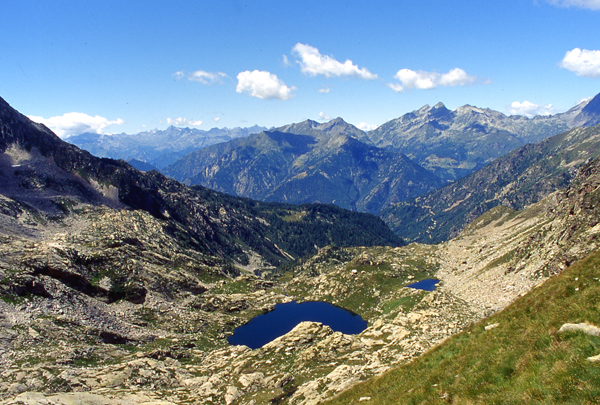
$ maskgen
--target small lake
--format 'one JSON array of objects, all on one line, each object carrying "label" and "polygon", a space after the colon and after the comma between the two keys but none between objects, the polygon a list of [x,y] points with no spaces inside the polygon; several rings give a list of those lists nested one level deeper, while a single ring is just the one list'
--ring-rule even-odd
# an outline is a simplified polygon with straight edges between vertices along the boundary
[{"label": "small lake", "polygon": [[411,288],[424,290],[429,291],[434,291],[436,288],[436,284],[440,282],[440,280],[434,279],[427,279],[405,286]]},{"label": "small lake", "polygon": [[258,348],[290,331],[298,324],[304,321],[320,322],[334,330],[347,334],[356,334],[361,332],[367,327],[367,322],[358,315],[344,309],[325,302],[312,301],[299,303],[294,301],[287,303],[276,304],[274,310],[267,313],[256,316],[246,324],[235,329],[233,334],[227,340],[232,345],[245,345],[253,349]]}]

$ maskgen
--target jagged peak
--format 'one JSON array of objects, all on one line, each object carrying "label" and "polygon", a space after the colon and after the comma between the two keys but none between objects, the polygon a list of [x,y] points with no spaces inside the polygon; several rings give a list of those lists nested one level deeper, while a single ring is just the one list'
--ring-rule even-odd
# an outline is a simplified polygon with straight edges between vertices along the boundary
[{"label": "jagged peak", "polygon": [[429,104],[425,104],[424,106],[419,109],[415,111],[413,111],[413,113],[417,113],[422,114],[429,112],[432,108]]},{"label": "jagged peak", "polygon": [[600,93],[599,93],[586,103],[582,110],[583,113],[592,114],[600,114]]},{"label": "jagged peak", "polygon": [[341,117],[337,117],[337,118],[331,120],[325,123],[319,125],[322,129],[323,128],[329,129],[338,126],[348,127],[353,129],[357,127],[347,122],[343,119]]},{"label": "jagged peak", "polygon": [[347,129],[349,130],[362,131],[351,124],[347,122],[341,117],[338,117],[326,122],[318,122],[310,119],[297,123],[286,125],[277,129],[278,131],[285,132],[302,133],[308,130],[314,130],[324,132],[328,132],[335,128],[337,130],[343,130]]},{"label": "jagged peak", "polygon": [[425,104],[424,106],[417,110],[412,112],[413,114],[415,113],[419,115],[434,114],[438,114],[441,112],[451,111],[445,106],[446,105],[442,102],[438,102],[433,106],[428,105],[430,104]]},{"label": "jagged peak", "polygon": [[342,123],[345,124],[349,124],[342,118],[340,116],[329,121],[329,123],[333,123],[338,124]]},{"label": "jagged peak", "polygon": [[456,109],[457,114],[463,114],[473,112],[482,114],[486,112],[486,110],[485,109],[474,106],[468,105],[470,104],[466,104]]}]

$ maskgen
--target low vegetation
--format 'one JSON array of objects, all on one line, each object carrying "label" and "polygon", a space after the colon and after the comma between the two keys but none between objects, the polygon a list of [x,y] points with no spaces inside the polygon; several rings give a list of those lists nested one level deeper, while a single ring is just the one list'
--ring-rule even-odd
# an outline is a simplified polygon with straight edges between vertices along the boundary
[{"label": "low vegetation", "polygon": [[476,324],[408,364],[359,385],[332,400],[328,404],[349,404],[370,398],[369,404],[428,404],[433,403],[484,404],[562,403],[575,404],[597,403],[600,393],[600,367],[586,358],[600,354],[600,337],[590,336],[579,332],[557,333],[563,323],[586,323],[600,325],[600,252],[584,259],[521,298],[501,312]]}]

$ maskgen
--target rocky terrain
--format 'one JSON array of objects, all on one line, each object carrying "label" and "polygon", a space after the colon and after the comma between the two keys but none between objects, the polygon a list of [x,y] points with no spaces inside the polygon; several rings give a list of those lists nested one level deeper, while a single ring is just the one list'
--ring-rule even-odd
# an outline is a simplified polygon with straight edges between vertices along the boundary
[{"label": "rocky terrain", "polygon": [[[2,357],[1,390],[5,404],[54,404],[87,402],[91,404],[274,403],[315,404],[358,382],[410,360],[474,322],[497,311],[597,247],[599,234],[598,189],[600,182],[600,163],[596,160],[584,166],[571,186],[520,212],[498,207],[480,218],[455,239],[441,245],[411,245],[394,248],[325,248],[281,277],[269,280],[246,273],[228,273],[191,251],[168,245],[156,219],[143,212],[116,212],[102,207],[82,212],[77,222],[57,221],[57,228],[74,230],[37,243],[28,238],[4,238],[2,261]],[[226,336],[252,316],[291,300],[324,300],[348,308],[369,320],[369,328],[357,335],[343,335],[315,322],[300,323],[294,330],[259,349],[227,345]],[[100,273],[88,285],[71,269],[85,269],[106,261],[114,250],[125,250],[130,261],[125,265],[145,282],[145,294],[131,284],[122,285],[128,293],[119,296],[109,273]],[[433,293],[404,287],[412,281],[434,276],[442,281]],[[192,271],[205,274],[189,286]],[[126,242],[136,234],[140,243]],[[115,227],[108,233],[97,227]],[[23,217],[23,227],[33,227]],[[25,267],[22,256],[31,259]]]},{"label": "rocky terrain", "polygon": [[[123,162],[96,158],[62,142],[47,130],[15,112],[2,101],[0,111],[0,326],[0,404],[266,404],[270,403],[317,404],[355,384],[411,360],[478,321],[498,311],[598,247],[600,232],[600,160],[596,158],[580,166],[568,187],[518,211],[500,205],[477,218],[454,239],[438,245],[404,244],[372,216],[319,205],[296,206],[261,203],[227,196],[200,187],[189,188],[156,172],[140,173]],[[356,335],[345,335],[319,323],[305,322],[259,349],[228,345],[227,338],[234,329],[281,302],[323,300],[350,310],[369,321],[367,329]],[[406,287],[413,282],[430,278],[441,280],[433,292]],[[356,246],[364,239],[372,246]]]}]

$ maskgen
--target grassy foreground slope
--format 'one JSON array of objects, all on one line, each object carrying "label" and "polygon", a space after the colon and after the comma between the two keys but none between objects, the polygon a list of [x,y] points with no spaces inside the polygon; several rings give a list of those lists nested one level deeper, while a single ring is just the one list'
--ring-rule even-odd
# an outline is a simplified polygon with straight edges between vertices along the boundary
[{"label": "grassy foreground slope", "polygon": [[345,404],[356,403],[369,397],[368,404],[419,404],[442,403],[469,404],[508,404],[541,403],[587,404],[598,403],[600,396],[600,365],[586,359],[600,354],[600,337],[586,335],[580,332],[557,333],[563,324],[586,322],[600,326],[600,253],[597,252],[577,263],[519,299],[504,310],[476,324],[408,364],[360,384],[334,398],[329,404]]}]

